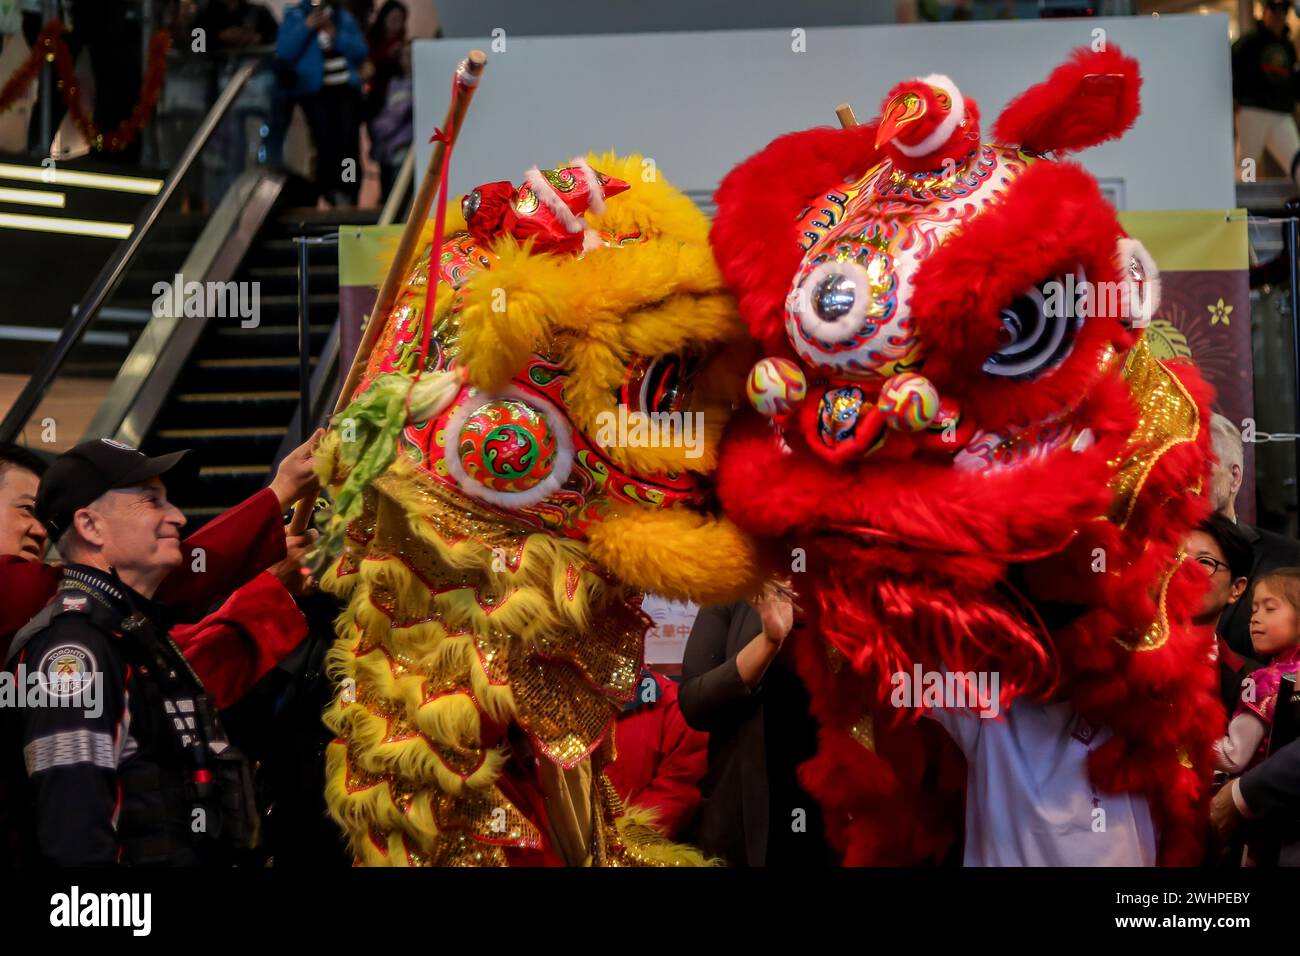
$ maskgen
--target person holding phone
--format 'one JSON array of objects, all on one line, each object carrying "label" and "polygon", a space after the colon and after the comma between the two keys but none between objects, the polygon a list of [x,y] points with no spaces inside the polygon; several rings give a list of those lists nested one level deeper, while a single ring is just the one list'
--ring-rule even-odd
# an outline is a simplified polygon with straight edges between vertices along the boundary
[{"label": "person holding phone", "polygon": [[362,29],[347,8],[337,0],[305,0],[286,9],[276,43],[276,58],[292,68],[284,72],[290,77],[289,95],[304,112],[316,150],[315,179],[318,194],[333,206],[355,206],[360,188],[360,106],[361,70],[369,51]]}]

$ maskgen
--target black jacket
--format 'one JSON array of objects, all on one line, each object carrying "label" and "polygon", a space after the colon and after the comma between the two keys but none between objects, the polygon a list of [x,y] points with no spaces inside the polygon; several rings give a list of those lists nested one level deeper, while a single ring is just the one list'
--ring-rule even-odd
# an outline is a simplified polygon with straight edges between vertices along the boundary
[{"label": "black jacket", "polygon": [[[808,712],[808,695],[799,679],[784,662],[785,652],[774,661],[752,692],[741,679],[735,659],[741,650],[762,631],[761,617],[749,603],[701,608],[685,648],[678,702],[685,719],[694,729],[709,732],[708,769],[701,783],[702,799],[695,841],[705,852],[722,858],[732,866],[822,865],[828,862],[819,807],[797,784],[796,766],[816,753],[816,724]],[[805,810],[806,830],[793,834],[790,818],[793,810]],[[779,726],[779,735],[768,731]]]},{"label": "black jacket", "polygon": [[[1256,528],[1239,522],[1238,527],[1251,543],[1254,556],[1252,567],[1249,577],[1252,584],[1264,572],[1282,567],[1300,566],[1300,542],[1269,531]],[[1249,623],[1251,611],[1249,590],[1240,600],[1226,608],[1220,618],[1218,632],[1235,652],[1252,659],[1255,655],[1249,634]]]},{"label": "black jacket", "polygon": [[1261,23],[1257,23],[1254,30],[1238,39],[1232,49],[1232,79],[1234,100],[1240,105],[1290,114],[1295,108],[1299,82],[1296,73],[1297,52],[1289,36],[1278,36],[1270,32]]},{"label": "black jacket", "polygon": [[1273,843],[1280,844],[1278,864],[1284,866],[1300,866],[1300,739],[1281,748],[1241,777],[1239,783],[1241,794],[1255,821],[1251,829]]},{"label": "black jacket", "polygon": [[21,862],[61,866],[184,865],[234,860],[228,851],[246,848],[255,839],[256,817],[251,815],[251,779],[240,755],[227,742],[203,687],[157,619],[157,609],[114,576],[89,567],[70,564],[51,604],[14,638],[5,670],[21,678],[17,686],[45,686],[50,692],[35,706],[16,707],[0,715],[0,742],[19,765],[6,775],[17,784],[5,809],[6,829],[21,835],[14,848]]}]

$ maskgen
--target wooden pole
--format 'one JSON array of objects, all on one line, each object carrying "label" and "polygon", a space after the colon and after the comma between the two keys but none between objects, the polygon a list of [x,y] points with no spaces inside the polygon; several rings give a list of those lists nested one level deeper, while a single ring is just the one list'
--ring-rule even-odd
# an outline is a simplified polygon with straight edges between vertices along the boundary
[{"label": "wooden pole", "polygon": [[[487,61],[486,53],[473,49],[456,70],[457,94],[453,98],[441,129],[446,136],[436,141],[423,180],[414,200],[396,252],[381,286],[374,308],[365,325],[363,336],[340,389],[333,412],[338,413],[349,403],[388,315],[395,302],[403,280],[408,272],[418,248],[420,237],[445,173],[446,152],[459,136],[467,110]],[[314,511],[316,493],[312,492],[297,503],[289,527],[289,534],[303,534]],[[431,270],[428,282],[437,282],[436,272]]]},{"label": "wooden pole", "polygon": [[[363,337],[341,389],[334,409],[337,414],[349,403],[388,313],[392,308],[418,247],[420,236],[441,183],[448,144],[447,139],[439,139],[435,144],[420,188],[415,198],[395,255],[383,282],[374,308],[363,332]],[[458,94],[450,106],[442,128],[453,144],[458,136],[467,110],[487,59],[483,51],[473,50],[457,69]],[[436,275],[430,274],[429,281],[436,282]]]},{"label": "wooden pole", "polygon": [[852,108],[849,104],[843,103],[836,107],[835,112],[841,124],[842,128],[847,128],[854,127],[859,125]]}]

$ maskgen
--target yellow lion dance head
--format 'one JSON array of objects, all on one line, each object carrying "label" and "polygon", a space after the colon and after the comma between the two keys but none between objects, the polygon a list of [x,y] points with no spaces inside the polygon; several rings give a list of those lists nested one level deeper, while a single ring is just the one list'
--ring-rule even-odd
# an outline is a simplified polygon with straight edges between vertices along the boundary
[{"label": "yellow lion dance head", "polygon": [[557,856],[569,863],[694,863],[699,854],[661,841],[640,814],[626,814],[600,770],[613,759],[613,719],[636,690],[648,620],[639,608],[643,591],[712,604],[755,590],[759,563],[750,540],[713,511],[709,482],[720,437],[754,355],[710,252],[707,219],[643,157],[606,154],[553,170],[530,170],[524,185],[486,184],[451,210],[430,289],[428,245],[407,276],[351,405],[336,416],[320,453],[322,481],[332,490],[337,509],[329,536],[340,548],[322,583],[348,600],[329,663],[341,689],[324,717],[337,736],[328,752],[327,800],[360,863],[382,865],[507,864]]}]

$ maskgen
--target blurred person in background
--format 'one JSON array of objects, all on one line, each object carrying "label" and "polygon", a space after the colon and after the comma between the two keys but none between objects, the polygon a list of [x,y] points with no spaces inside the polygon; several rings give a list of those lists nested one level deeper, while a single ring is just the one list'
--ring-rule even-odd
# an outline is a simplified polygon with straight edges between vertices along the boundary
[{"label": "blurred person in background", "polygon": [[[1240,430],[1222,414],[1214,413],[1211,417],[1211,437],[1215,460],[1211,474],[1210,497],[1213,510],[1231,520],[1250,543],[1253,559],[1248,575],[1251,584],[1263,572],[1277,568],[1300,565],[1300,543],[1269,531],[1253,527],[1238,520],[1236,502],[1244,478],[1244,450]],[[1248,602],[1237,601],[1225,607],[1218,631],[1232,650],[1246,659],[1253,656],[1249,632],[1250,607]]]},{"label": "blurred person in background", "polygon": [[209,0],[208,4],[197,17],[194,26],[205,30],[208,49],[226,52],[235,51],[248,47],[267,46],[274,43],[278,29],[274,16],[266,6],[246,0]]},{"label": "blurred person in background", "polygon": [[277,40],[277,58],[284,65],[281,73],[291,80],[289,94],[304,112],[316,150],[315,183],[320,196],[333,206],[355,206],[360,186],[360,102],[361,68],[369,54],[365,38],[355,18],[339,0],[307,0],[286,8]]},{"label": "blurred person in background", "polygon": [[1300,136],[1294,116],[1300,80],[1297,76],[1297,52],[1289,33],[1288,14],[1291,0],[1264,0],[1262,14],[1252,31],[1241,36],[1232,47],[1232,82],[1240,160],[1253,160],[1258,166],[1271,156],[1283,173],[1298,183],[1297,172],[1300,167]]},{"label": "blurred person in background", "polygon": [[[75,65],[83,49],[88,52],[94,83],[93,110],[86,105],[99,132],[111,130],[130,117],[140,97],[142,73],[142,8],[138,0],[61,0],[55,6],[56,13],[69,29],[62,36]],[[99,159],[137,166],[140,156],[140,140],[139,136],[120,151],[97,153]],[[24,16],[23,31],[30,47],[46,22],[41,6]],[[44,153],[52,144],[41,142],[41,111],[38,103],[32,114],[29,130],[29,141],[34,149]],[[51,136],[56,133],[67,111],[60,90],[51,91]]]},{"label": "blurred person in background", "polygon": [[402,49],[406,44],[409,14],[406,4],[397,0],[386,0],[376,15],[367,32],[367,40],[369,48],[369,59],[374,69],[374,77],[381,78],[385,70],[393,71],[397,66]]},{"label": "blurred person in background", "polygon": [[372,71],[363,107],[363,116],[367,123],[371,144],[371,158],[379,165],[382,199],[387,199],[412,143],[413,99],[410,44],[407,38],[407,7],[397,0],[389,0],[381,8],[369,32],[370,60]]},{"label": "blurred person in background", "polygon": [[[166,169],[175,167],[213,102],[214,92],[213,58],[208,55],[205,42],[203,51],[195,50],[194,28],[202,10],[201,0],[166,0],[162,8],[160,24],[172,33],[172,47],[168,52],[166,74],[160,97],[155,121],[160,167]],[[181,210],[186,213],[206,213],[208,209],[202,163],[194,163],[180,185]]]},{"label": "blurred person in background", "polygon": [[[263,68],[254,73],[221,123],[203,154],[207,198],[210,205],[217,204],[234,181],[257,157],[249,154],[248,143],[261,139],[260,130],[269,127],[274,107],[272,101],[277,83],[267,59]],[[209,0],[208,5],[196,19],[195,28],[204,30],[208,51],[213,54],[217,91],[224,90],[245,60],[244,54],[273,47],[279,28],[269,9],[249,0]]]}]

